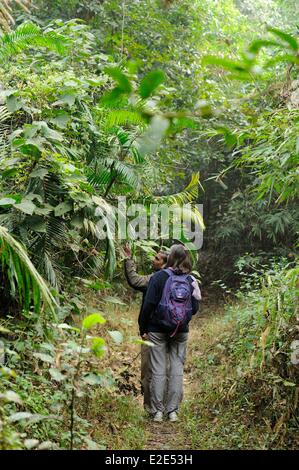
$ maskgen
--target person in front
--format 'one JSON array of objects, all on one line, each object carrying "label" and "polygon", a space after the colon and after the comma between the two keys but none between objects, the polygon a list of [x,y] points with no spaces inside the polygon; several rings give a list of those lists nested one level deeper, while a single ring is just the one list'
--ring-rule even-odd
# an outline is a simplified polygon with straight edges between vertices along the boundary
[{"label": "person in front", "polygon": [[[189,329],[188,324],[192,317],[198,310],[199,306],[200,292],[197,282],[191,274],[192,265],[188,251],[181,245],[172,245],[166,267],[153,275],[150,280],[138,321],[141,337],[147,339],[155,345],[149,349],[149,358],[152,375],[150,389],[151,411],[155,421],[162,421],[164,412],[168,415],[169,421],[176,421],[178,409],[183,396],[183,373]],[[163,399],[167,382],[167,351],[169,355],[169,371],[167,396],[165,406]]]},{"label": "person in front", "polygon": [[[125,274],[128,284],[135,290],[142,292],[142,299],[141,310],[143,304],[146,292],[150,279],[153,274],[147,275],[141,275],[137,273],[136,264],[132,258],[132,253],[128,244],[124,246],[124,253],[126,257],[124,265],[125,269]],[[150,412],[150,386],[151,374],[149,360],[149,346],[142,344],[141,347],[141,381],[144,409],[148,412]],[[156,272],[165,267],[167,260],[167,253],[159,250],[152,261],[152,269]]]}]

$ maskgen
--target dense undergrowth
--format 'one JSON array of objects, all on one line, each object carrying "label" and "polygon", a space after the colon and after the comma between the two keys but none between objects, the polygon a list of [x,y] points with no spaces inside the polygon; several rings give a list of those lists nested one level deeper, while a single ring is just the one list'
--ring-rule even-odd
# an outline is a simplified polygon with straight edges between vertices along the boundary
[{"label": "dense undergrowth", "polygon": [[[298,443],[298,322],[296,253],[298,246],[298,111],[299,103],[297,2],[276,0],[162,1],[68,0],[52,2],[47,0],[7,0],[0,10],[0,428],[0,449],[44,449],[143,448],[146,444],[146,422],[138,403],[139,346],[136,317],[122,272],[123,257],[122,242],[113,236],[103,240],[96,229],[103,212],[113,220],[120,196],[130,203],[142,202],[147,214],[152,203],[181,206],[190,202],[194,219],[203,228],[202,215],[194,210],[197,203],[203,203],[205,229],[202,251],[192,253],[196,270],[200,273],[204,293],[216,284],[223,294],[218,316],[211,311],[192,340],[189,371],[195,396],[184,404],[182,420],[195,448],[295,448]],[[162,235],[154,240],[130,240],[140,272],[150,273],[149,259],[163,244],[169,246],[178,239]],[[186,242],[185,234],[181,233],[180,242]]]},{"label": "dense undergrowth", "polygon": [[[5,367],[1,368],[0,398],[1,402],[1,417],[0,440],[2,449],[71,449],[126,449],[143,448],[145,437],[145,417],[136,398],[140,395],[139,374],[139,350],[137,332],[133,324],[137,321],[132,316],[137,308],[133,305],[129,308],[117,298],[110,297],[109,303],[99,302],[98,295],[87,290],[84,295],[90,300],[85,315],[75,316],[72,321],[48,324],[48,338],[35,326],[30,325],[29,320],[6,320],[0,330],[5,334]],[[104,312],[106,323],[99,312],[99,306]],[[89,326],[86,322],[86,318],[91,322]]]},{"label": "dense undergrowth", "polygon": [[[231,299],[225,307],[220,300],[215,310],[207,304],[204,308],[204,319],[193,322],[187,369],[189,375],[187,395],[180,414],[183,428],[179,434],[185,433],[193,449],[294,449],[298,444],[298,308],[297,301],[298,287],[296,283],[298,271],[295,263],[273,263],[271,268],[260,267],[259,274],[246,275],[237,299]],[[112,297],[103,305],[97,294],[86,290],[85,295],[89,302],[86,312],[104,311],[107,322],[93,327],[90,335],[105,339],[105,354],[94,355],[91,349],[86,348],[80,375],[76,377],[74,421],[71,425],[72,382],[73,368],[78,359],[63,356],[66,345],[74,351],[79,344],[78,332],[70,332],[63,322],[46,344],[36,329],[28,331],[28,323],[20,320],[12,333],[19,339],[15,341],[7,335],[9,348],[6,364],[14,371],[9,378],[9,369],[5,368],[7,375],[1,383],[1,398],[8,400],[2,411],[1,448],[70,448],[72,425],[73,429],[73,448],[92,449],[142,449],[146,445],[148,422],[142,410],[139,379],[139,348],[136,342],[136,313],[138,309],[131,299],[125,298],[122,306],[120,300]],[[83,318],[74,316],[74,324],[79,326]],[[8,328],[13,325],[10,319],[5,324]],[[122,334],[116,330],[121,323]]]},{"label": "dense undergrowth", "polygon": [[299,436],[298,429],[298,351],[298,286],[297,281],[298,267],[283,266],[275,266],[263,273],[262,282],[258,276],[249,276],[244,285],[244,292],[240,292],[238,301],[226,306],[225,313],[212,315],[200,328],[193,341],[190,355],[191,367],[195,369],[192,396],[185,404],[183,413],[185,430],[192,438],[192,448],[203,449],[297,449]]}]

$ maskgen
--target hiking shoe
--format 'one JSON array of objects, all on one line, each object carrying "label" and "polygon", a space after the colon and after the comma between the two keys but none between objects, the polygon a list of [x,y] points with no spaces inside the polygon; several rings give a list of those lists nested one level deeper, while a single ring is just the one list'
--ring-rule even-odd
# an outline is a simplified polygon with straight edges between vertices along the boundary
[{"label": "hiking shoe", "polygon": [[158,422],[162,422],[163,420],[163,413],[161,411],[157,411],[159,412],[156,412],[153,418],[153,421]]},{"label": "hiking shoe", "polygon": [[177,413],[174,411],[172,412],[170,412],[168,416],[169,420],[169,421],[174,422],[176,422],[178,419]]}]

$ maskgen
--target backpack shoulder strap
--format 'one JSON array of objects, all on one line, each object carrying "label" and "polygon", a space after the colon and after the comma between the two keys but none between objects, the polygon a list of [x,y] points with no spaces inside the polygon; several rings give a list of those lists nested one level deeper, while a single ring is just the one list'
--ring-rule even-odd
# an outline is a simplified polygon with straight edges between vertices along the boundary
[{"label": "backpack shoulder strap", "polygon": [[174,274],[172,269],[168,268],[164,268],[163,271],[164,271],[170,276]]}]

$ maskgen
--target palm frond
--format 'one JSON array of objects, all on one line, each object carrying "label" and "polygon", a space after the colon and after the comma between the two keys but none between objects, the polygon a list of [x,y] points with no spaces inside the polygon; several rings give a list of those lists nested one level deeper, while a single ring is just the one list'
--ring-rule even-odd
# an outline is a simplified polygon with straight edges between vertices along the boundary
[{"label": "palm frond", "polygon": [[11,112],[10,114],[5,106],[0,106],[0,159],[4,158],[7,156],[9,148],[9,143],[7,137],[8,132],[9,130],[9,126],[6,122],[9,118],[11,114]]},{"label": "palm frond", "polygon": [[40,27],[30,22],[21,24],[15,31],[3,34],[0,38],[0,58],[3,59],[20,52],[25,49],[32,46],[45,47],[60,54],[64,53],[68,42],[66,38],[53,30],[50,30],[43,32]]},{"label": "palm frond", "polygon": [[102,160],[95,163],[94,168],[89,168],[87,171],[87,177],[90,184],[98,188],[103,188],[111,183],[110,182],[117,179],[117,182],[125,183],[126,184],[133,188],[137,187],[139,183],[139,177],[138,177],[136,165],[132,165],[128,163],[110,158],[105,158]]},{"label": "palm frond", "polygon": [[87,177],[88,181],[92,186],[97,187],[99,188],[104,187],[108,184],[111,178],[111,172],[106,168],[101,167],[98,165],[96,165],[96,168],[97,169],[93,170],[89,168],[87,170]]},{"label": "palm frond", "polygon": [[17,296],[22,304],[25,310],[29,310],[31,303],[37,313],[41,312],[42,302],[48,307],[55,318],[55,308],[57,305],[45,282],[32,263],[28,256],[24,247],[13,237],[9,233],[5,227],[0,226],[0,257],[2,269],[7,275],[10,285],[11,292],[13,296]]},{"label": "palm frond", "polygon": [[57,291],[59,288],[59,283],[57,274],[58,270],[58,268],[54,261],[49,252],[45,251],[43,254],[42,260],[43,264],[43,271],[45,272],[45,276],[46,278],[52,287],[53,286]]},{"label": "palm frond", "polygon": [[1,124],[7,120],[10,116],[11,114],[7,109],[5,106],[0,106],[0,124]]},{"label": "palm frond", "polygon": [[106,274],[110,279],[115,271],[116,263],[116,254],[114,238],[114,234],[112,228],[113,227],[115,228],[117,224],[116,217],[116,209],[110,204],[102,197],[97,196],[93,196],[93,201],[97,207],[95,211],[95,216],[100,218],[104,220],[106,229],[105,235],[103,238],[103,232],[100,230],[98,225],[95,225],[95,233],[96,237],[100,240],[105,240],[106,244],[105,257],[105,262]]},{"label": "palm frond", "polygon": [[136,166],[120,161],[112,159],[113,158],[106,158],[105,161],[105,166],[111,167],[113,163],[113,169],[122,180],[124,182],[128,184],[134,188],[138,185],[139,181],[138,174],[137,176],[136,170]]},{"label": "palm frond", "polygon": [[192,175],[190,183],[188,185],[182,192],[170,195],[156,196],[152,196],[143,198],[143,203],[153,203],[170,205],[173,204],[181,205],[190,203],[196,201],[198,197],[198,190],[199,184],[203,190],[200,181],[200,176],[198,172]]},{"label": "palm frond", "polygon": [[135,146],[132,145],[129,150],[129,152],[133,159],[136,164],[141,164],[145,162],[145,158],[144,157]]},{"label": "palm frond", "polygon": [[115,134],[121,147],[122,151],[126,152],[131,157],[135,163],[140,164],[145,162],[145,159],[143,155],[142,155],[134,144],[135,138],[134,134],[128,132],[123,130],[123,129],[116,127],[117,128],[113,128],[113,134]]}]

